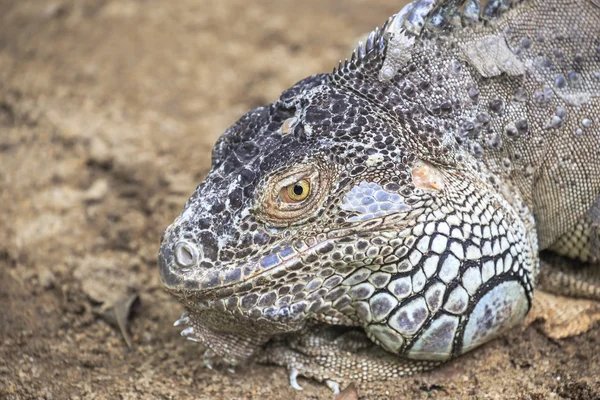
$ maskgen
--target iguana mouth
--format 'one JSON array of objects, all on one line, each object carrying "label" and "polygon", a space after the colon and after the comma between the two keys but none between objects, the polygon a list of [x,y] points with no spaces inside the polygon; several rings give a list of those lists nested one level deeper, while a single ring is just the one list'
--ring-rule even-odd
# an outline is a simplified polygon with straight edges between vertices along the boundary
[{"label": "iguana mouth", "polygon": [[[255,260],[227,268],[223,267],[206,272],[199,266],[198,251],[193,244],[186,242],[184,247],[180,241],[174,247],[165,242],[160,250],[159,259],[161,278],[166,289],[174,295],[183,299],[192,298],[196,301],[212,301],[229,298],[233,295],[243,295],[249,291],[256,290],[258,285],[265,288],[287,278],[293,279],[298,275],[311,271],[311,265],[318,261],[319,255],[325,255],[333,251],[337,242],[354,241],[357,235],[365,236],[385,229],[386,225],[393,224],[398,228],[398,223],[406,218],[406,213],[399,213],[395,215],[389,215],[386,220],[380,218],[364,221],[346,228],[333,230],[327,233],[279,246],[275,250]],[[189,248],[183,256],[186,264],[176,263],[177,250]]]},{"label": "iguana mouth", "polygon": [[[272,282],[272,279],[280,279],[291,273],[295,273],[310,264],[310,261],[317,258],[319,253],[325,254],[333,249],[333,239],[328,239],[324,237],[319,239],[311,238],[301,241],[297,241],[292,245],[286,246],[277,251],[264,256],[258,260],[239,265],[232,268],[222,268],[205,273],[197,264],[186,268],[181,268],[175,261],[175,253],[168,244],[162,246],[159,255],[159,263],[162,281],[166,288],[176,296],[182,298],[193,297],[196,301],[207,300],[216,300],[228,298],[234,294],[242,295],[256,287],[253,283],[260,285]],[[270,279],[260,280],[268,274]],[[172,271],[177,270],[177,275]]]}]

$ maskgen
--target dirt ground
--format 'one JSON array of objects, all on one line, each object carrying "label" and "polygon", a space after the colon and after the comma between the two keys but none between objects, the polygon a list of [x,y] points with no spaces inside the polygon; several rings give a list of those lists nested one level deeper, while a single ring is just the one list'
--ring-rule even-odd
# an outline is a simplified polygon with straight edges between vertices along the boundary
[{"label": "dirt ground", "polygon": [[[201,359],[203,348],[184,340],[172,324],[182,310],[162,289],[155,263],[161,231],[172,221],[209,168],[211,147],[221,133],[248,109],[274,100],[282,90],[309,74],[330,70],[359,37],[401,8],[401,2],[382,0],[267,0],[257,1],[235,0],[0,0],[0,399],[328,399],[333,396],[325,386],[302,379],[303,393],[290,389],[285,369],[268,366],[245,367],[234,372],[205,369]],[[600,399],[600,328],[567,340],[551,341],[532,325],[521,332],[515,331],[432,373],[372,386],[359,392],[362,398],[425,399],[506,399]],[[130,324],[133,349],[129,350],[119,330],[110,324],[111,307],[134,292],[141,296]]]}]

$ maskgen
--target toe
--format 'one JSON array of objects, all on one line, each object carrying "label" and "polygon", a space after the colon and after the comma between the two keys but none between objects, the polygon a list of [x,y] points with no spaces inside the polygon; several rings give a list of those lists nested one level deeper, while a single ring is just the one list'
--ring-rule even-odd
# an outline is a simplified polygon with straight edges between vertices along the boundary
[{"label": "toe", "polygon": [[289,372],[290,372],[289,379],[290,385],[295,389],[300,391],[304,389],[298,384],[297,379],[299,372],[296,368],[291,368]]},{"label": "toe", "polygon": [[340,392],[340,387],[338,383],[332,380],[326,380],[325,382],[327,386],[331,389],[334,395],[338,395]]}]

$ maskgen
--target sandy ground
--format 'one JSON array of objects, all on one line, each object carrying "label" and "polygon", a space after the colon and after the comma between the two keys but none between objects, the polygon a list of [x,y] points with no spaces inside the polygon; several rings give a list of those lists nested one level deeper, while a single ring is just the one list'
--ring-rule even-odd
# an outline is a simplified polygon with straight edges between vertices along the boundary
[{"label": "sandy ground", "polygon": [[[187,0],[167,1],[143,0],[0,0],[0,399],[330,399],[332,394],[325,386],[302,379],[303,393],[289,388],[285,369],[267,366],[213,371],[203,368],[200,346],[184,341],[172,324],[182,309],[162,291],[156,267],[157,244],[163,228],[171,222],[208,169],[212,144],[224,130],[248,109],[274,100],[282,90],[309,74],[330,70],[360,35],[381,23],[402,5],[397,1]],[[521,333],[516,331],[432,373],[377,385],[359,392],[362,398],[600,399],[600,328],[567,340],[551,341],[532,325]],[[133,349],[129,350],[120,332],[110,324],[110,306],[135,292],[141,296],[130,325]]]}]

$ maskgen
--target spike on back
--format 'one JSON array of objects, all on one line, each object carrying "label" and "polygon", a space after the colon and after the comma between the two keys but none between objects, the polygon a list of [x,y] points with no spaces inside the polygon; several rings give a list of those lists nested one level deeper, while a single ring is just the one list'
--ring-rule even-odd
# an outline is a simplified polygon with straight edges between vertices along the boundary
[{"label": "spike on back", "polygon": [[343,74],[344,70],[348,70],[350,68],[355,68],[359,66],[361,62],[369,56],[375,51],[384,54],[386,43],[382,33],[384,32],[389,20],[388,19],[381,29],[378,27],[373,30],[368,36],[364,44],[360,41],[352,54],[350,61],[347,59],[343,62],[340,60],[338,67],[333,70],[332,74],[335,75]]},{"label": "spike on back", "polygon": [[339,75],[349,68],[356,68],[369,56],[375,51],[380,55],[385,55],[389,42],[390,36],[400,32],[408,37],[419,36],[423,30],[436,33],[447,31],[486,22],[497,17],[515,6],[524,2],[526,0],[415,0],[407,5],[398,13],[389,18],[381,27],[374,30],[369,34],[364,44],[360,41],[352,54],[350,61],[340,62],[339,66],[333,70],[333,75]]}]

